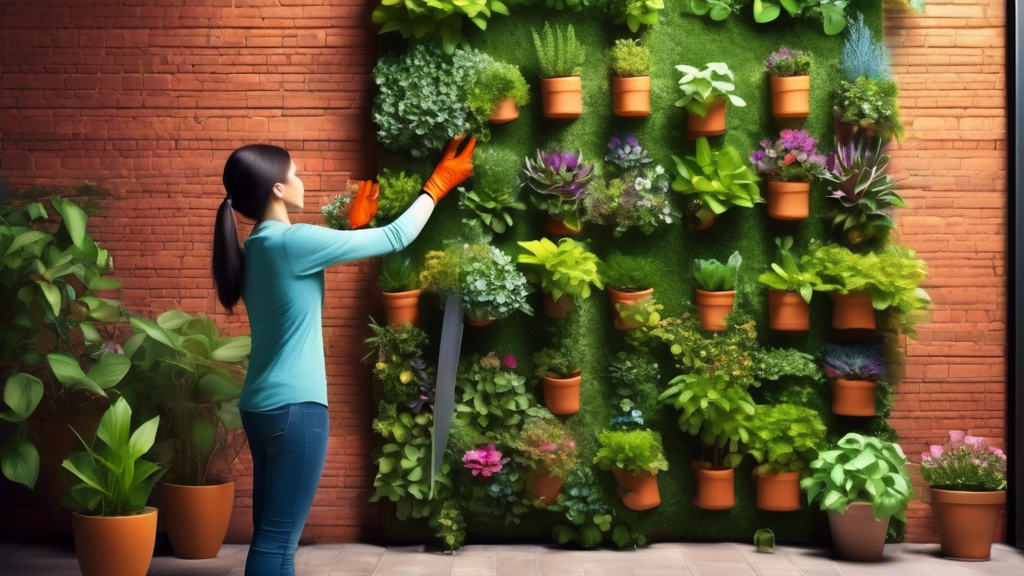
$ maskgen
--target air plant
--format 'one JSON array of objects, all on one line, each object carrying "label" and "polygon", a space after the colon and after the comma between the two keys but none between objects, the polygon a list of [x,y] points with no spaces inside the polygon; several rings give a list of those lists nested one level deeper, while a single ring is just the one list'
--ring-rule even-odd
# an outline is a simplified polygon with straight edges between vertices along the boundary
[{"label": "air plant", "polygon": [[854,380],[878,381],[886,376],[886,368],[881,351],[877,346],[865,345],[847,345],[829,344],[824,359],[824,372],[827,377]]},{"label": "air plant", "polygon": [[837,153],[831,156],[827,165],[828,171],[821,177],[830,184],[832,192],[829,197],[837,199],[840,204],[833,212],[833,226],[842,233],[849,243],[855,245],[887,232],[896,225],[891,215],[895,207],[904,208],[905,203],[896,191],[897,181],[888,175],[890,156],[885,153],[886,142],[880,136],[870,136],[843,143],[837,143]]},{"label": "air plant", "polygon": [[501,452],[495,450],[494,444],[488,444],[483,448],[475,450],[470,450],[466,452],[462,459],[464,467],[471,470],[473,476],[477,476],[488,477],[501,471],[503,465],[509,461],[509,457],[501,458]]}]

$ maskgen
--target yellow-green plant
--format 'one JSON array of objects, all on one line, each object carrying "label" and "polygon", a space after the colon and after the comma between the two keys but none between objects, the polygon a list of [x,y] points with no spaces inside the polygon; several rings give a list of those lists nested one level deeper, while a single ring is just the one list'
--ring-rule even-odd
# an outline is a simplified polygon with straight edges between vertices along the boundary
[{"label": "yellow-green plant", "polygon": [[530,265],[526,276],[534,282],[539,282],[543,291],[549,293],[556,302],[565,294],[577,303],[591,296],[591,284],[599,288],[604,288],[598,270],[599,257],[587,250],[586,246],[570,238],[562,238],[557,245],[546,237],[536,241],[517,243],[530,252],[518,257],[518,263]]}]

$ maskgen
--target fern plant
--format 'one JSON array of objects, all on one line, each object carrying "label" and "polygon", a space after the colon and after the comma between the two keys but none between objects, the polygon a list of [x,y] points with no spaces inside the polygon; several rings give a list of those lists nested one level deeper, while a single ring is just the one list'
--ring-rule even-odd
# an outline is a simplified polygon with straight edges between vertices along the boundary
[{"label": "fern plant", "polygon": [[582,75],[582,67],[585,56],[585,50],[581,43],[577,41],[574,29],[571,24],[564,29],[560,27],[554,28],[546,21],[542,35],[533,30],[533,41],[541,71],[541,77],[548,78],[578,76]]}]

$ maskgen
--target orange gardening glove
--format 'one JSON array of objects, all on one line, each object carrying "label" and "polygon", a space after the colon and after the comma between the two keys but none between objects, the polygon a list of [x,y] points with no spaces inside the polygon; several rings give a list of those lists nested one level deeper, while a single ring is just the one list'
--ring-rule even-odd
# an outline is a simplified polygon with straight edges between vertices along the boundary
[{"label": "orange gardening glove", "polygon": [[473,174],[472,156],[476,142],[476,136],[471,137],[465,149],[456,157],[456,151],[466,136],[462,135],[452,139],[448,144],[441,160],[435,170],[423,188],[433,199],[436,205],[449,191],[463,182]]},{"label": "orange gardening glove", "polygon": [[349,221],[350,229],[357,229],[367,225],[377,212],[379,192],[379,184],[375,183],[370,180],[364,180],[359,182],[359,186],[351,206],[348,217]]}]

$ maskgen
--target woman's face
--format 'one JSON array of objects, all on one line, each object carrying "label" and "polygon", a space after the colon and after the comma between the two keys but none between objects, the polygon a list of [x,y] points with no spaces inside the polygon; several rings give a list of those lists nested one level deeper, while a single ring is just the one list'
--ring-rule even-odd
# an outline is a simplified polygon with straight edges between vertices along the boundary
[{"label": "woman's face", "polygon": [[302,212],[304,205],[304,186],[302,181],[296,175],[297,166],[292,161],[286,182],[275,184],[274,191],[276,196],[285,203],[286,208],[288,212]]}]

